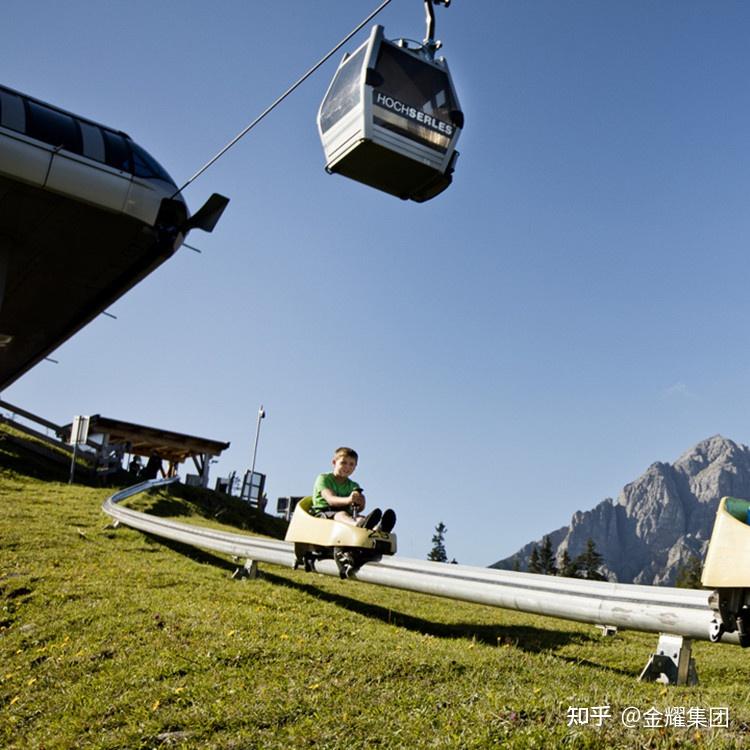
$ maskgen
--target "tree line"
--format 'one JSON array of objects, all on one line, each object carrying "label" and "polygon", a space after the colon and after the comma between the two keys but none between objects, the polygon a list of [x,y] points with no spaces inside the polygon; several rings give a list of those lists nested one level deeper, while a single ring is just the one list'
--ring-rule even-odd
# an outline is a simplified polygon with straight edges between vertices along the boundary
[{"label": "tree line", "polygon": [[[588,538],[585,550],[575,558],[571,558],[566,548],[563,552],[558,565],[549,536],[544,536],[540,548],[533,544],[526,572],[548,575],[602,581],[607,580],[606,576],[602,574],[603,556],[597,551],[595,543],[592,538]],[[693,555],[687,562],[677,569],[675,584],[676,587],[701,589],[701,574],[702,564],[700,559]],[[446,526],[441,521],[435,528],[435,532],[432,538],[432,547],[427,556],[427,560],[445,563],[449,562],[445,544]],[[520,561],[516,556],[512,569],[520,572]],[[455,565],[458,561],[454,558],[449,561]]]},{"label": "tree line", "polygon": [[[585,551],[574,558],[570,557],[567,548],[563,552],[558,566],[549,536],[544,536],[540,548],[533,544],[528,564],[527,571],[531,573],[602,581],[607,580],[600,569],[603,564],[603,556],[597,551],[595,543],[592,538],[588,538]],[[514,570],[520,570],[520,565],[517,557],[514,566]]]},{"label": "tree line", "polygon": [[[607,580],[600,570],[603,563],[603,557],[597,550],[593,539],[589,538],[585,551],[574,559],[570,558],[568,551],[564,550],[558,567],[553,551],[550,538],[545,536],[539,549],[535,544],[532,548],[527,571],[531,573],[535,573],[593,580]],[[447,563],[448,559],[445,543],[445,536],[448,529],[442,521],[436,527],[432,539],[432,547],[426,558],[431,561]],[[520,565],[517,557],[514,566],[514,570],[520,570]],[[456,564],[455,558],[449,562]]]}]

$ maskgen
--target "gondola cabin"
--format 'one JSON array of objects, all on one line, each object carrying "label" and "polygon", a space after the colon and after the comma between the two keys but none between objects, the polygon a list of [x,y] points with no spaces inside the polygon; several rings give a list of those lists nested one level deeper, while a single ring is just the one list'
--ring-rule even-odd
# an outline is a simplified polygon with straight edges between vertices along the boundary
[{"label": "gondola cabin", "polygon": [[443,58],[432,59],[425,47],[410,48],[405,40],[394,42],[384,39],[384,27],[377,25],[372,30],[368,41],[353,53],[344,57],[324,98],[318,114],[318,127],[325,154],[327,172],[340,174],[401,198],[422,202],[431,199],[450,185],[458,153],[455,148],[464,121],[447,64]]}]

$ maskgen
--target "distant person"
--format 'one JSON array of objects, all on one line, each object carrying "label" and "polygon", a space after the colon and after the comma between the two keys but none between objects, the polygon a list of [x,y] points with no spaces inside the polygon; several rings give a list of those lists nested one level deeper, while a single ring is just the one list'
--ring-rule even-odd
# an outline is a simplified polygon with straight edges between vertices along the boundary
[{"label": "distant person", "polygon": [[161,468],[162,463],[161,459],[156,456],[150,456],[146,465],[141,474],[141,478],[145,480],[152,480],[156,478]]},{"label": "distant person", "polygon": [[129,473],[135,478],[139,478],[142,471],[142,467],[141,460],[140,456],[134,456],[131,460],[129,464],[128,469]]},{"label": "distant person", "polygon": [[324,517],[366,528],[390,532],[396,524],[396,513],[390,509],[383,512],[376,507],[367,516],[361,515],[366,505],[366,500],[362,489],[358,483],[349,478],[358,464],[358,453],[352,449],[347,447],[341,447],[336,450],[332,461],[333,472],[320,474],[316,479],[313,492],[311,510],[312,515]]}]

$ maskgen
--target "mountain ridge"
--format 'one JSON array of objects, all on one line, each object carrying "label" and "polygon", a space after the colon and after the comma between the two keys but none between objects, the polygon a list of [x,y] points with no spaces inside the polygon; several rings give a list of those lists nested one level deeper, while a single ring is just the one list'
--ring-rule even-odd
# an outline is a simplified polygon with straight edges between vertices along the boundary
[{"label": "mountain ridge", "polygon": [[[603,558],[602,572],[610,581],[673,586],[680,567],[696,557],[702,560],[709,540],[719,499],[726,495],[750,498],[750,448],[720,435],[715,435],[697,443],[671,464],[661,461],[653,462],[640,477],[624,486],[616,499],[606,498],[590,510],[574,512],[570,524],[547,533],[558,564],[565,550],[572,559],[584,552],[588,539],[592,539]],[[532,549],[542,545],[541,539],[525,545],[514,554],[488,566],[492,568],[527,570]]]}]

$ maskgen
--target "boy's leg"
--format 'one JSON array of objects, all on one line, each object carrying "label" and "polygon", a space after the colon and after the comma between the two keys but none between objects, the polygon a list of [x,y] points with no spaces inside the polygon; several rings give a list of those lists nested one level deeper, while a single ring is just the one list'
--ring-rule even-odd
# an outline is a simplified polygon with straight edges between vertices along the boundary
[{"label": "boy's leg", "polygon": [[389,533],[394,528],[396,521],[396,516],[395,512],[391,509],[387,509],[382,515],[382,519],[380,523],[379,529],[384,532]]},{"label": "boy's leg", "polygon": [[382,513],[379,508],[375,508],[367,516],[358,516],[354,519],[347,511],[338,511],[334,516],[335,521],[351,524],[371,530],[377,526],[381,519]]},{"label": "boy's leg", "polygon": [[361,516],[358,518],[357,525],[365,528],[369,530],[374,529],[380,521],[382,514],[380,508],[375,508],[366,516]]},{"label": "boy's leg", "polygon": [[356,519],[351,516],[351,514],[346,511],[337,511],[333,516],[333,520],[353,525],[357,525]]}]

